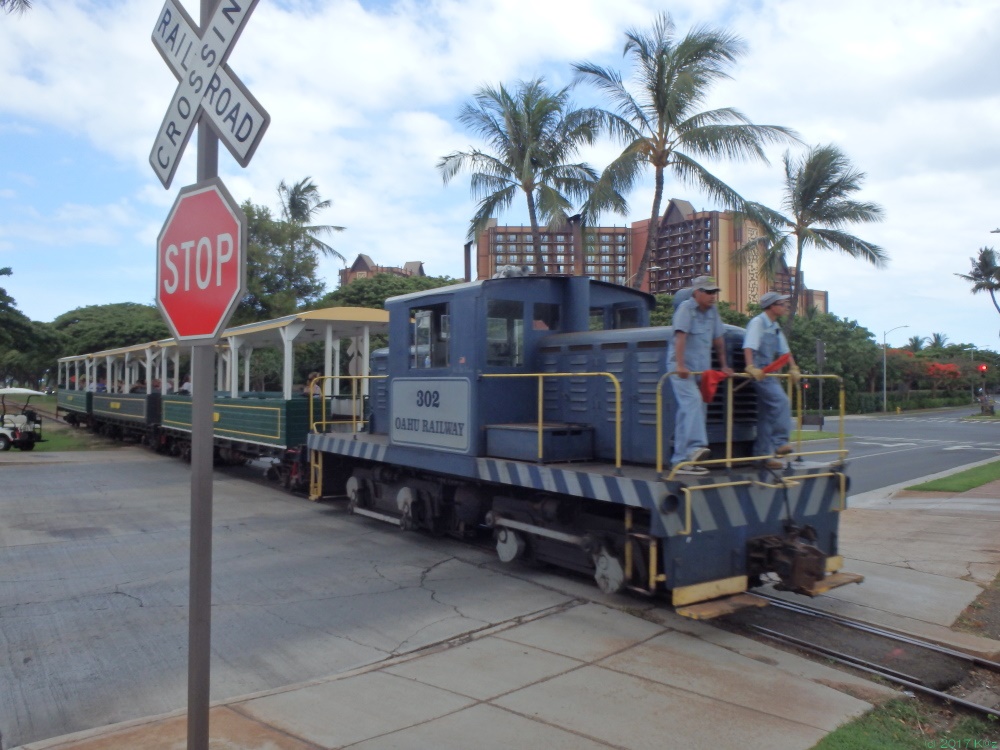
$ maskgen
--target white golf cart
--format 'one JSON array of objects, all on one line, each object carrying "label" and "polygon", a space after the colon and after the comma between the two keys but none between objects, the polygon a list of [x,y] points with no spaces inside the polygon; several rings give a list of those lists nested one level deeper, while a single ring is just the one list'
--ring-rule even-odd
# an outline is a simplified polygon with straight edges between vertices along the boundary
[{"label": "white golf cart", "polygon": [[[30,389],[14,387],[0,388],[0,451],[8,451],[13,446],[25,451],[31,451],[37,442],[42,441],[42,428],[41,419],[35,410],[31,409],[29,404],[31,397],[45,395],[44,393]],[[20,406],[6,404],[7,397],[16,398]]]}]

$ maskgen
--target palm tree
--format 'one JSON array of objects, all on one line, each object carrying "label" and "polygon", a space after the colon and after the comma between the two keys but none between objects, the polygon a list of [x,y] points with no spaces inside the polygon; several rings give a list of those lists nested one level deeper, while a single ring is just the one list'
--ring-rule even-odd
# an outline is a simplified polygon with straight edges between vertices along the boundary
[{"label": "palm tree", "polygon": [[942,350],[946,347],[948,338],[944,333],[933,333],[928,341],[928,348],[933,349]]},{"label": "palm tree", "polygon": [[[866,175],[853,167],[847,157],[835,145],[813,146],[801,159],[795,159],[787,151],[784,155],[785,183],[782,204],[787,216],[756,203],[750,203],[742,217],[751,219],[764,230],[764,270],[772,276],[780,267],[795,237],[795,273],[792,282],[791,305],[787,321],[789,327],[796,313],[802,280],[802,259],[806,247],[840,251],[852,257],[868,261],[878,268],[884,267],[889,257],[882,248],[843,231],[848,224],[877,222],[883,219],[883,209],[877,203],[856,201],[851,196],[859,190]],[[761,241],[754,239],[733,252],[737,264],[744,264],[752,258]]]},{"label": "palm tree", "polygon": [[708,171],[695,157],[767,161],[763,148],[769,143],[797,141],[794,131],[784,127],[755,125],[740,111],[730,108],[701,111],[712,85],[718,80],[730,78],[728,70],[747,50],[743,40],[727,31],[698,26],[679,39],[669,13],[660,13],[649,31],[627,29],[623,56],[631,57],[636,80],[635,94],[628,89],[619,72],[591,63],[574,64],[579,79],[589,82],[606,96],[614,111],[603,112],[603,125],[612,137],[624,145],[624,150],[604,171],[601,183],[610,182],[623,190],[633,186],[648,165],[654,168],[655,188],[646,245],[633,284],[638,289],[643,282],[656,242],[665,171],[669,169],[678,180],[696,187],[731,208],[742,208],[744,201],[739,194]]},{"label": "palm tree", "polygon": [[278,191],[282,209],[282,219],[297,226],[303,236],[306,249],[314,249],[326,255],[346,261],[342,254],[319,238],[324,235],[344,231],[344,227],[329,225],[315,225],[311,223],[319,212],[331,206],[331,200],[322,200],[317,186],[312,182],[311,177],[306,177],[289,187],[283,179],[279,184]]},{"label": "palm tree", "polygon": [[11,14],[18,13],[23,13],[31,8],[31,0],[0,0],[0,10],[4,10]]},{"label": "palm tree", "polygon": [[[576,200],[583,201],[590,198],[597,181],[597,170],[585,163],[570,163],[582,146],[595,142],[599,130],[599,111],[592,109],[577,109],[569,102],[569,87],[550,92],[541,77],[530,81],[519,81],[511,92],[502,83],[497,87],[483,86],[474,94],[474,102],[466,103],[459,112],[458,120],[487,143],[487,150],[456,151],[441,158],[437,165],[445,184],[463,170],[471,171],[471,193],[480,202],[470,224],[468,239],[475,239],[497,213],[508,209],[519,192],[525,194],[537,263],[535,274],[545,274],[546,259],[541,252],[539,219],[552,228],[564,225]],[[626,209],[625,201],[618,193],[601,201],[604,206],[613,206],[622,211]]]},{"label": "palm tree", "polygon": [[997,301],[996,293],[1000,288],[1000,267],[994,248],[982,247],[977,258],[970,258],[972,268],[969,274],[954,274],[973,284],[971,292],[975,294],[984,291],[988,291],[996,309],[1000,314],[1000,305]]},{"label": "palm tree", "polygon": [[914,353],[921,351],[927,340],[926,337],[918,336],[912,336],[903,348]]}]

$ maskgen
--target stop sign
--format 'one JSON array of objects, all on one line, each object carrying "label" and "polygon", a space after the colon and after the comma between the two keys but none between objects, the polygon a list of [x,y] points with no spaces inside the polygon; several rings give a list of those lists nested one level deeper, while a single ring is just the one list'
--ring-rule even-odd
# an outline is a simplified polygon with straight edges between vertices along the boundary
[{"label": "stop sign", "polygon": [[216,339],[225,327],[245,292],[245,249],[247,237],[247,219],[219,178],[212,178],[180,190],[157,241],[157,281],[156,300],[163,317],[178,340]]}]

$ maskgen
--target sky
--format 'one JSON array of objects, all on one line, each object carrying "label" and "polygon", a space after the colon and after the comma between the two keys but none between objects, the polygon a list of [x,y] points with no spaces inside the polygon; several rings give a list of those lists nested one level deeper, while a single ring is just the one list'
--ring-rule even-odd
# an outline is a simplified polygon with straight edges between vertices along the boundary
[{"label": "sky", "polygon": [[[891,259],[884,270],[844,256],[812,249],[802,263],[807,286],[828,291],[831,313],[858,322],[891,347],[940,332],[951,342],[1000,351],[1000,317],[986,294],[973,295],[956,273],[967,273],[980,247],[1000,245],[1000,149],[1000,3],[995,0],[842,0],[832,4],[793,0],[679,0],[667,5],[648,0],[260,0],[228,60],[231,69],[270,114],[270,125],[247,169],[220,146],[219,173],[234,198],[279,210],[277,184],[310,177],[332,204],[317,222],[347,227],[330,242],[350,263],[362,252],[384,266],[422,260],[429,275],[463,277],[463,246],[475,207],[465,174],[444,185],[435,165],[444,154],[478,145],[455,117],[479,87],[542,77],[554,88],[573,83],[572,63],[586,60],[629,73],[622,51],[626,28],[648,28],[657,13],[668,8],[681,35],[698,24],[726,28],[746,40],[749,51],[732,70],[732,79],[716,85],[705,107],[736,107],[756,123],[791,126],[806,145],[836,144],[867,177],[858,198],[883,205],[883,223],[854,226],[853,233],[883,247]],[[165,191],[147,160],[177,82],[150,40],[163,4],[157,0],[36,0],[25,15],[0,14],[0,266],[14,270],[0,282],[28,317],[45,322],[77,307],[120,302],[154,303],[157,237],[180,188],[196,182],[196,139],[189,143],[170,189]],[[710,169],[748,199],[780,207],[783,146],[768,150],[770,164],[706,162]],[[649,216],[653,192],[652,172],[630,195],[627,216],[604,216],[603,225],[626,225]],[[663,197],[688,199],[698,210],[722,209],[700,193],[668,176]],[[607,140],[583,154],[599,170],[615,156],[615,145]],[[342,261],[326,258],[320,267],[329,291],[336,288]],[[601,103],[593,89],[577,85],[572,98],[580,106]],[[499,223],[528,224],[522,200]],[[196,1],[182,0],[191,17],[200,17]]]}]

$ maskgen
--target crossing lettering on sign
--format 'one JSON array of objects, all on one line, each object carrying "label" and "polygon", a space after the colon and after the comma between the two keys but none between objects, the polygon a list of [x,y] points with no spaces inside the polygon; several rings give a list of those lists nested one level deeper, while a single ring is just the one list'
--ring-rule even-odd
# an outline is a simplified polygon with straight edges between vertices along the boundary
[{"label": "crossing lettering on sign", "polygon": [[221,0],[205,30],[201,31],[182,7],[174,0],[165,0],[152,35],[153,42],[179,82],[159,130],[150,155],[150,163],[165,188],[169,187],[185,147],[200,116],[204,114],[224,144],[242,166],[247,166],[269,123],[269,115],[228,67],[225,61],[258,0]]}]

